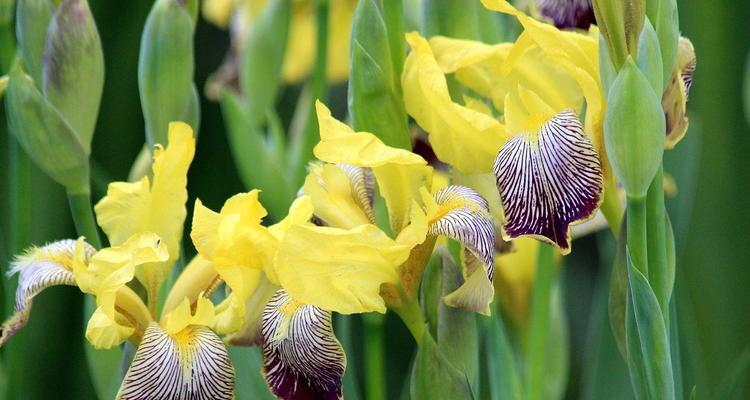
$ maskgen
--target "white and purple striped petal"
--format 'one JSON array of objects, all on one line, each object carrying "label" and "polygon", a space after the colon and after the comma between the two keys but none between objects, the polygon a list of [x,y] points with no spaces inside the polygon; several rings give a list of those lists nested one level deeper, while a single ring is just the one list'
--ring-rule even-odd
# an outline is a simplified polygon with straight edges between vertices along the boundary
[{"label": "white and purple striped petal", "polygon": [[492,284],[494,269],[495,230],[487,201],[477,192],[467,187],[454,185],[440,190],[434,196],[436,204],[447,211],[429,226],[428,235],[442,235],[453,239],[465,246],[463,261],[465,282],[456,290],[445,297],[445,302],[449,305],[466,309],[488,315],[490,312],[489,305],[494,295],[494,290]]},{"label": "white and purple striped petal", "polygon": [[[0,326],[0,347],[27,323],[32,306],[33,298],[45,289],[52,286],[60,285],[77,286],[72,269],[72,264],[75,256],[76,240],[68,239],[48,244],[40,248],[34,247],[28,250],[13,262],[8,275],[19,274],[18,282],[15,299],[15,313]],[[85,263],[97,251],[90,245],[82,241]]]},{"label": "white and purple striped petal", "polygon": [[602,171],[599,157],[588,138],[583,134],[583,128],[574,111],[563,111],[542,125],[536,134],[524,133],[514,136],[501,149],[495,161],[494,171],[506,220],[504,231],[507,240],[525,235],[531,235],[555,245],[565,253],[570,252],[570,238],[569,225],[589,219],[600,203],[602,188]]},{"label": "white and purple striped petal", "polygon": [[207,400],[230,400],[234,398],[235,373],[226,348],[221,339],[206,326],[192,325],[171,336],[154,322],[146,331],[117,396],[117,400],[139,400],[143,399],[156,400],[184,399]]},{"label": "white and purple striped petal", "polygon": [[262,326],[264,364],[263,371],[268,384],[274,394],[282,400],[303,399],[335,400],[342,398],[342,380],[346,365],[345,355],[338,341],[334,336],[331,323],[331,313],[317,307],[298,303],[291,299],[284,290],[279,290],[270,300],[264,311]]}]

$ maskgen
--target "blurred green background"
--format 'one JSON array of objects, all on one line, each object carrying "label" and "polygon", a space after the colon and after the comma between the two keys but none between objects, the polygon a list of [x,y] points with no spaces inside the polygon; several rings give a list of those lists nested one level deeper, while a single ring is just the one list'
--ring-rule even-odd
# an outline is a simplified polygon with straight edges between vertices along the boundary
[{"label": "blurred green background", "polygon": [[[744,379],[745,395],[750,396],[750,378],[736,375],[750,358],[750,246],[747,242],[750,225],[750,165],[747,161],[750,148],[750,132],[742,101],[743,77],[750,44],[750,11],[745,0],[694,1],[683,0],[679,2],[682,32],[694,42],[699,62],[688,107],[691,127],[687,138],[668,154],[666,170],[675,178],[679,195],[668,202],[678,246],[677,300],[685,388],[697,385],[698,398],[715,397],[733,379]],[[152,1],[134,0],[123,2],[90,0],[103,43],[106,66],[106,83],[93,146],[94,200],[102,196],[106,181],[126,179],[130,166],[144,143],[144,129],[137,88],[137,64],[140,36]],[[0,387],[10,374],[21,374],[24,384],[24,399],[72,398],[93,398],[93,390],[87,374],[83,351],[82,294],[71,288],[52,288],[36,299],[30,323],[13,341],[23,348],[23,369],[6,364],[0,372]],[[598,318],[604,310],[592,306],[600,282],[606,282],[606,270],[600,267],[598,248],[609,245],[606,233],[579,241],[573,254],[566,258],[563,279],[571,345],[570,382],[567,391],[568,398],[594,397],[605,392],[617,398],[631,398],[624,363],[618,371],[618,352],[611,346],[610,363],[598,371],[590,347],[598,340],[612,340],[606,319]],[[217,210],[228,196],[244,190],[231,159],[219,106],[203,98],[200,134],[196,156],[189,173],[189,210],[197,196],[209,207]],[[34,167],[31,178],[32,243],[39,243],[75,236],[64,191]],[[208,75],[219,66],[229,45],[227,34],[200,20],[195,38],[196,84],[202,89]],[[4,117],[0,127],[0,260],[5,266],[12,255],[9,227],[9,151],[9,140]],[[407,374],[412,338],[395,322],[387,340],[389,385],[397,389]],[[346,112],[345,91],[337,87],[330,102],[338,114]],[[291,87],[281,101],[291,103],[297,91]],[[742,398],[740,390],[726,394],[730,398]]]}]

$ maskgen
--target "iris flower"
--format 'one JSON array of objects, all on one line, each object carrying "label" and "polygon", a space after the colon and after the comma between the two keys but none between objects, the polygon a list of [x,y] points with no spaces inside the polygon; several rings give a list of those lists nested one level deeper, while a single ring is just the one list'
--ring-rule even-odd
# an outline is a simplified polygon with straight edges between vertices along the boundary
[{"label": "iris flower", "polygon": [[[202,7],[204,18],[215,25],[225,29],[231,25],[231,48],[225,63],[209,83],[209,94],[217,92],[216,87],[229,83],[237,78],[239,54],[244,47],[245,38],[255,20],[267,6],[269,0],[205,0]],[[316,36],[317,24],[315,14],[315,2],[308,0],[295,0],[293,7],[292,16],[285,57],[281,73],[282,80],[290,84],[298,83],[305,79],[312,71],[316,55]],[[348,80],[349,68],[349,40],[352,20],[356,0],[331,0],[329,6],[328,44],[327,51],[327,74],[329,82],[342,82]]]},{"label": "iris flower", "polygon": [[[95,295],[97,306],[87,325],[86,338],[95,348],[109,348],[130,340],[138,349],[118,393],[118,399],[164,398],[181,397],[201,399],[232,399],[234,394],[234,370],[220,334],[229,334],[241,326],[244,314],[232,306],[244,292],[235,288],[235,281],[226,280],[235,295],[214,306],[208,295],[219,286],[217,280],[212,278],[214,265],[199,257],[188,265],[169,292],[160,315],[157,319],[157,295],[180,254],[180,239],[186,212],[186,180],[188,168],[194,156],[195,144],[191,128],[184,123],[171,123],[169,129],[167,149],[157,145],[154,152],[153,179],[146,177],[137,182],[117,182],[110,184],[107,194],[95,207],[99,225],[107,235],[111,246],[98,251],[81,239],[63,240],[38,248],[32,248],[14,260],[11,272],[20,274],[16,296],[16,313],[3,323],[0,344],[5,343],[28,319],[34,297],[47,287],[58,285],[77,286],[81,291]],[[136,279],[147,293],[146,302],[129,286]]]},{"label": "iris flower", "polygon": [[[416,33],[406,34],[412,50],[406,60],[402,82],[407,111],[428,134],[429,139],[438,158],[451,165],[458,174],[477,179],[495,179],[503,214],[502,234],[506,241],[526,234],[557,246],[565,253],[570,251],[570,226],[589,219],[600,205],[603,187],[614,190],[614,180],[605,153],[602,127],[605,105],[598,68],[598,29],[594,26],[586,33],[559,30],[554,26],[531,18],[504,1],[482,0],[488,8],[514,15],[524,28],[516,42],[490,45],[475,41],[436,37],[427,40]],[[446,75],[461,85],[462,99],[453,100]],[[616,195],[614,201],[603,205],[618,207]]]},{"label": "iris flower", "polygon": [[[444,299],[447,303],[486,313],[493,294],[492,280],[494,231],[486,200],[467,187],[449,186],[432,193],[432,168],[419,156],[405,150],[388,147],[371,133],[355,131],[333,118],[323,103],[317,103],[321,140],[314,152],[321,162],[312,165],[303,187],[284,220],[266,229],[259,224],[265,212],[257,199],[257,192],[238,195],[228,200],[218,213],[196,203],[191,236],[202,258],[208,261],[241,299],[250,296],[247,304],[237,300],[226,306],[247,314],[242,332],[228,340],[247,344],[260,343],[263,349],[265,377],[273,393],[283,399],[302,398],[336,399],[342,396],[341,382],[346,363],[345,355],[331,328],[331,312],[347,314],[385,311],[406,297],[414,301],[423,269],[438,236],[450,237],[462,243],[465,249],[465,284]],[[376,186],[388,209],[390,235],[376,224],[374,209]],[[260,284],[234,285],[231,280]]]}]

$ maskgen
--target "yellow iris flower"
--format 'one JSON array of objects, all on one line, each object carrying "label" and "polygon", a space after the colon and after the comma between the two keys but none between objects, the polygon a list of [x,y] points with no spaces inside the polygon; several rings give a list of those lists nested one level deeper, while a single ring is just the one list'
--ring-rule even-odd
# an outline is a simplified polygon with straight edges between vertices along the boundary
[{"label": "yellow iris flower", "polygon": [[[310,0],[295,0],[286,53],[281,74],[283,80],[288,83],[297,83],[305,79],[312,71],[316,54],[316,37],[317,25],[315,15],[314,2]],[[340,82],[348,80],[349,68],[349,37],[356,0],[331,0],[329,6],[328,44],[327,51],[327,74],[329,82]],[[233,22],[233,48],[241,49],[246,35],[256,18],[267,5],[268,0],[205,0],[202,7],[204,19],[224,29]]]},{"label": "yellow iris flower", "polygon": [[[406,60],[402,80],[406,110],[426,132],[438,158],[452,166],[454,182],[487,189],[479,192],[489,199],[493,197],[491,184],[494,180],[500,195],[501,209],[492,210],[506,240],[529,235],[556,245],[565,253],[570,251],[570,226],[588,220],[600,205],[602,188],[615,192],[614,179],[604,151],[603,122],[606,104],[599,75],[598,58],[598,30],[594,25],[585,33],[566,31],[536,20],[519,11],[505,1],[482,0],[485,7],[516,16],[524,30],[515,42],[490,45],[475,41],[436,37],[427,40],[415,32],[405,35],[411,51]],[[454,99],[448,88],[449,78],[462,85],[463,99]],[[607,215],[619,223],[619,205],[616,200],[603,203],[602,208],[615,209]],[[574,165],[569,174],[562,172],[564,165]]]},{"label": "yellow iris flower", "polygon": [[[252,278],[238,273],[228,266],[224,248],[203,243],[218,260],[214,265],[199,256],[186,267],[169,293],[159,319],[157,315],[156,295],[180,254],[180,243],[185,215],[187,171],[196,149],[192,129],[184,123],[170,123],[167,148],[157,145],[154,152],[153,179],[146,177],[135,183],[115,182],[109,186],[107,194],[95,207],[99,225],[109,237],[110,247],[97,251],[83,240],[64,240],[30,250],[15,260],[12,271],[19,274],[16,313],[3,323],[0,335],[0,346],[26,323],[33,298],[45,288],[56,285],[69,285],[96,296],[96,308],[88,323],[85,336],[95,348],[110,348],[128,340],[139,348],[118,393],[118,399],[147,398],[157,392],[195,396],[209,389],[210,398],[230,400],[234,393],[234,370],[220,335],[240,329],[244,311],[233,299],[249,293],[254,285]],[[207,298],[223,278],[234,292],[217,307]],[[148,293],[146,303],[128,285],[137,277]],[[239,220],[260,223],[260,210],[250,209]],[[238,235],[241,239],[264,245],[263,237]],[[234,235],[232,221],[220,221],[225,233]],[[247,255],[236,250],[237,258]]]}]

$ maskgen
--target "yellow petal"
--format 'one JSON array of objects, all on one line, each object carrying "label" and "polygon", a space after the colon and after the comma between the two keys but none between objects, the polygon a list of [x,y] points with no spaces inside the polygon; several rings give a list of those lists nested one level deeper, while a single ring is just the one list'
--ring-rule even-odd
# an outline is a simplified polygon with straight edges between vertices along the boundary
[{"label": "yellow petal", "polygon": [[[119,246],[109,247],[98,252],[89,260],[88,264],[77,262],[73,264],[73,272],[81,290],[95,295],[98,308],[89,321],[86,337],[97,348],[108,348],[114,345],[121,343],[135,331],[132,323],[118,312],[116,307],[119,291],[126,288],[126,284],[134,278],[136,267],[149,263],[165,262],[168,257],[167,247],[156,234],[149,232],[144,232],[135,235]],[[145,308],[143,304],[136,304]]]},{"label": "yellow petal", "polygon": [[259,191],[254,190],[248,193],[237,194],[227,201],[219,214],[203,206],[200,200],[196,200],[191,235],[192,240],[201,256],[212,263],[215,270],[232,291],[226,300],[216,308],[216,332],[228,333],[241,328],[245,313],[245,303],[255,289],[263,270],[271,264],[278,241],[261,222],[266,212],[258,200]]},{"label": "yellow petal", "polygon": [[349,176],[343,169],[336,165],[328,164],[319,165],[312,165],[302,190],[310,199],[314,208],[315,216],[319,218],[329,226],[349,229],[360,225],[374,223],[369,217],[358,201]]},{"label": "yellow petal", "polygon": [[374,311],[384,313],[386,308],[384,302],[379,293],[381,284],[398,282],[397,267],[407,259],[412,246],[397,243],[374,225],[363,225],[350,230],[326,227],[308,226],[294,226],[290,228],[280,245],[276,260],[276,271],[282,287],[297,301],[344,314],[359,313]]},{"label": "yellow petal", "polygon": [[318,101],[316,104],[321,140],[313,151],[318,159],[331,163],[339,163],[371,168],[376,178],[381,196],[385,199],[389,214],[389,218],[393,232],[398,232],[406,226],[412,200],[418,193],[420,187],[428,185],[431,181],[432,169],[421,156],[405,150],[389,147],[374,135],[367,132],[354,132],[351,128],[332,117],[327,107]]},{"label": "yellow petal", "polygon": [[121,321],[117,322],[113,313],[106,312],[102,307],[98,307],[89,320],[86,331],[86,339],[97,349],[107,349],[120,344],[125,340],[132,335],[135,330],[133,327],[127,325],[128,321],[121,317]]},{"label": "yellow petal", "polygon": [[195,140],[192,135],[192,130],[186,123],[174,122],[169,125],[168,139],[169,143],[166,149],[157,146],[154,152],[153,175],[152,184],[146,176],[141,181],[133,183],[117,182],[109,185],[107,195],[95,207],[98,223],[107,235],[112,246],[121,245],[132,236],[141,232],[154,232],[166,243],[169,253],[169,258],[163,262],[144,265],[136,271],[136,275],[150,295],[155,295],[180,253],[180,244],[186,212],[185,204],[187,200],[187,171],[195,153]]},{"label": "yellow petal", "polygon": [[238,0],[204,0],[202,6],[202,13],[204,18],[211,23],[222,28],[226,28],[229,24],[230,18]]},{"label": "yellow petal", "polygon": [[183,301],[175,308],[163,316],[161,321],[161,325],[166,332],[171,335],[178,333],[190,325],[200,325],[210,327],[214,326],[215,316],[214,306],[210,300],[203,296],[199,296],[195,308],[195,312],[191,314],[191,304],[189,298],[183,298]]},{"label": "yellow petal", "polygon": [[406,110],[429,135],[429,139],[438,158],[465,172],[487,172],[491,170],[493,159],[505,140],[505,130],[502,124],[490,116],[455,103],[451,100],[446,80],[426,40],[414,31],[406,36],[412,50],[405,63],[402,81]]}]

